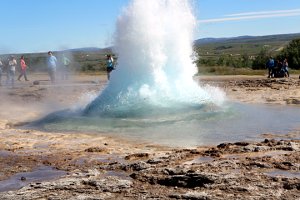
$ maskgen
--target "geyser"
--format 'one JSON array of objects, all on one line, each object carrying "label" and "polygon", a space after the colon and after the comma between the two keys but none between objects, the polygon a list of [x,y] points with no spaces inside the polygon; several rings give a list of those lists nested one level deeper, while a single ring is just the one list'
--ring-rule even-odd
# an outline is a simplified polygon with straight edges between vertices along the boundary
[{"label": "geyser", "polygon": [[196,67],[191,59],[193,38],[193,31],[196,24],[188,1],[182,0],[134,0],[124,11],[118,20],[115,38],[115,51],[118,55],[118,65],[116,70],[112,72],[110,80],[107,86],[100,95],[96,98],[82,110],[65,110],[51,114],[31,125],[52,131],[65,131],[94,132],[116,136],[137,141],[144,141],[171,146],[180,146],[185,147],[220,143],[225,141],[229,142],[257,138],[259,134],[268,132],[277,133],[285,133],[295,129],[299,123],[299,111],[293,107],[281,107],[261,105],[251,105],[224,103],[224,93],[217,88],[211,87],[202,88],[193,80],[193,76],[196,72]]},{"label": "geyser", "polygon": [[217,88],[212,87],[202,88],[193,80],[193,75],[198,71],[192,59],[193,51],[192,44],[193,44],[196,21],[188,0],[153,0],[149,1],[139,0],[133,0],[118,19],[116,28],[114,50],[118,56],[118,66],[116,70],[112,72],[110,81],[107,86],[101,94],[85,108],[84,115],[124,117],[128,117],[162,113],[172,110],[172,112],[180,111],[187,107],[198,108],[208,104],[220,105],[224,100],[224,95],[222,91]]}]

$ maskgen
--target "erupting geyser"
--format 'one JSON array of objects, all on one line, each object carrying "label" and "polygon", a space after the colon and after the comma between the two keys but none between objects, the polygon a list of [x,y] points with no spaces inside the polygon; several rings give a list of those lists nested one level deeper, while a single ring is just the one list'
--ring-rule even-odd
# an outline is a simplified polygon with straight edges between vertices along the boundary
[{"label": "erupting geyser", "polygon": [[196,23],[189,4],[188,0],[134,0],[118,19],[115,37],[115,51],[118,57],[118,68],[112,72],[110,80],[104,91],[82,110],[65,110],[52,113],[31,125],[48,130],[62,131],[97,132],[104,134],[119,136],[137,141],[145,141],[162,145],[188,147],[226,142],[238,141],[256,137],[260,134],[268,132],[277,133],[288,132],[298,126],[299,110],[287,107],[281,108],[253,105],[247,105],[228,102],[224,103],[224,93],[216,87],[201,87],[193,80],[193,76],[196,72],[196,68],[191,57],[193,53],[192,45],[193,41],[193,33]]},{"label": "erupting geyser", "polygon": [[87,115],[96,115],[131,116],[142,115],[151,112],[156,109],[162,110],[169,109],[175,109],[187,107],[203,105],[209,103],[220,104],[224,101],[224,96],[223,92],[216,88],[210,87],[205,89],[200,87],[192,78],[197,69],[192,59],[193,51],[193,33],[196,23],[195,17],[194,17],[188,0],[153,0],[149,1],[139,0],[133,0],[118,19],[116,28],[114,49],[118,56],[118,65],[116,70],[112,72],[110,81],[104,91],[92,102],[85,108],[84,113]]}]

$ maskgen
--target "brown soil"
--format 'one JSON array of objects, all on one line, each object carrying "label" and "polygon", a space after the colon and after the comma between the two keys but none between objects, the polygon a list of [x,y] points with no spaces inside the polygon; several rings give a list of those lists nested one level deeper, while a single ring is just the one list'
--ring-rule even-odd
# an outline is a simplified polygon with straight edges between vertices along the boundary
[{"label": "brown soil", "polygon": [[[300,199],[300,140],[300,130],[281,135],[282,139],[278,139],[272,133],[261,135],[265,138],[260,142],[251,142],[223,143],[216,146],[201,146],[190,149],[173,148],[145,143],[137,143],[120,138],[103,136],[98,134],[46,132],[42,131],[21,129],[18,125],[41,118],[49,113],[66,108],[74,107],[86,104],[89,97],[97,95],[106,83],[106,76],[73,75],[71,80],[61,81],[55,85],[50,84],[46,75],[42,74],[35,74],[30,76],[31,82],[17,82],[15,89],[0,85],[0,199],[227,199]],[[251,77],[243,76],[197,77],[199,84],[209,84],[223,88],[229,100],[250,103],[258,103],[279,104],[283,106],[290,104],[300,105],[300,82],[296,76],[288,79],[270,79],[260,76]],[[64,175],[60,175],[50,180],[46,180],[45,175],[40,175],[40,179],[30,180],[30,173],[37,171],[39,167],[49,166],[54,171],[65,171]],[[3,187],[9,180],[13,183],[10,187]],[[16,186],[21,183],[22,188]]]}]

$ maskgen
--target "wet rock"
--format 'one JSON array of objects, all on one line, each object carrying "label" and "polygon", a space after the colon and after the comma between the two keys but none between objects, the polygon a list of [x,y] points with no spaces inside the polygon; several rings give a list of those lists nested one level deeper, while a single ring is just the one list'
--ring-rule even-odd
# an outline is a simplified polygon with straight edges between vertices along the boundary
[{"label": "wet rock", "polygon": [[266,151],[270,149],[270,147],[264,146],[259,146],[251,144],[252,145],[250,145],[243,147],[243,151],[246,152],[261,152]]},{"label": "wet rock", "polygon": [[228,148],[233,144],[231,143],[222,143],[218,145],[217,148],[223,149],[224,148]]},{"label": "wet rock", "polygon": [[274,163],[274,167],[282,170],[290,170],[293,165],[291,162],[284,161],[286,162],[276,162]]},{"label": "wet rock", "polygon": [[134,163],[127,165],[123,165],[122,170],[128,171],[131,170],[135,171],[139,171],[147,169],[151,167],[151,165],[143,161],[139,161],[141,162]]},{"label": "wet rock", "polygon": [[106,152],[107,150],[108,149],[97,147],[91,147],[84,150],[86,152]]},{"label": "wet rock", "polygon": [[125,190],[132,187],[133,182],[129,180],[125,180],[114,177],[108,177],[105,179],[103,179],[98,182],[98,186],[100,190],[107,192],[113,192],[111,193],[122,192],[120,191]]},{"label": "wet rock", "polygon": [[147,163],[152,164],[158,164],[163,162],[165,161],[161,158],[151,158],[153,159],[149,159],[147,162]]},{"label": "wet rock", "polygon": [[299,182],[292,181],[294,182],[287,182],[283,184],[283,188],[289,190],[291,190],[295,189],[300,190],[300,182],[298,181]]},{"label": "wet rock", "polygon": [[261,168],[272,168],[272,165],[266,163],[256,162],[252,162],[248,164],[251,166],[255,166]]},{"label": "wet rock", "polygon": [[125,160],[130,160],[144,158],[148,158],[149,156],[149,154],[147,153],[135,153],[137,154],[133,154],[126,156],[125,155]]},{"label": "wet rock", "polygon": [[234,145],[239,146],[248,146],[250,144],[247,142],[237,142],[235,143],[234,144]]},{"label": "wet rock", "polygon": [[185,194],[172,194],[168,196],[171,198],[181,199],[198,200],[208,200],[212,199],[211,196],[204,192],[189,192]]},{"label": "wet rock", "polygon": [[288,144],[288,148],[289,147],[293,150],[291,151],[295,151],[299,150],[299,143],[293,142],[288,142],[287,146]]},{"label": "wet rock", "polygon": [[276,140],[274,139],[266,139],[262,142],[268,145],[269,146],[275,146],[276,144]]},{"label": "wet rock", "polygon": [[182,175],[187,173],[188,169],[182,168],[183,167],[178,167],[176,168],[167,168],[161,171],[165,174],[168,175]]},{"label": "wet rock", "polygon": [[289,104],[294,104],[299,105],[300,104],[300,100],[298,99],[290,98],[292,99],[285,99],[286,103]]},{"label": "wet rock", "polygon": [[206,174],[190,173],[188,173],[184,175],[175,175],[164,177],[158,177],[157,179],[157,183],[161,185],[170,186],[184,187],[187,188],[204,187],[207,184],[212,184],[214,183],[216,179],[215,176]]},{"label": "wet rock", "polygon": [[36,80],[34,82],[33,80],[33,85],[40,85],[40,81]]},{"label": "wet rock", "polygon": [[220,150],[213,148],[212,148],[208,150],[203,153],[207,156],[216,157],[220,157],[222,153]]}]

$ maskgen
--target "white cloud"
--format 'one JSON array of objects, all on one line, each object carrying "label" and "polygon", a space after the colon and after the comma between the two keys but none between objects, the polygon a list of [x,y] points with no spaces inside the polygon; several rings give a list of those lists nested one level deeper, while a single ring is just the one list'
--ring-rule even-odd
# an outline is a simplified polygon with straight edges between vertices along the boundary
[{"label": "white cloud", "polygon": [[284,14],[291,13],[300,13],[300,9],[291,9],[289,10],[283,10],[267,11],[251,12],[241,13],[226,15],[224,16],[228,17],[241,16],[258,15],[274,14],[281,14],[286,13]]},{"label": "white cloud", "polygon": [[286,10],[268,11],[254,12],[240,13],[228,15],[225,16],[227,17],[221,18],[208,19],[202,20],[198,20],[199,23],[212,23],[216,22],[235,21],[239,21],[249,19],[257,19],[266,18],[283,17],[296,16],[300,16],[300,9],[295,9],[291,10]]}]

